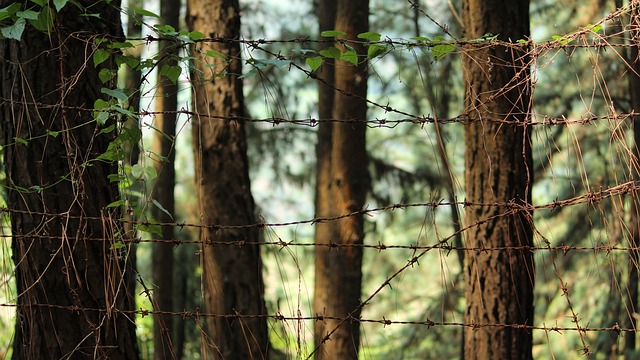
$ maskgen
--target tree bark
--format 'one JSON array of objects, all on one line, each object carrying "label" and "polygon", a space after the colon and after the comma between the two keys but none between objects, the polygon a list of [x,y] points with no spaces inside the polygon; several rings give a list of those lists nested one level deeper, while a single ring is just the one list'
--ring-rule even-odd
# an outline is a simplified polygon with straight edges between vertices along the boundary
[{"label": "tree bark", "polygon": [[[528,127],[530,108],[529,62],[525,50],[509,47],[481,44],[466,45],[463,50],[464,85],[466,89],[465,110],[468,120],[465,130],[465,175],[467,202],[487,204],[512,202],[517,205],[531,204],[532,160]],[[465,328],[465,359],[531,359],[532,336],[530,330],[499,325],[533,325],[533,301],[534,267],[532,251],[514,249],[505,251],[474,251],[467,253],[466,294],[467,305],[465,323],[479,326]],[[466,206],[466,225],[478,224],[467,232],[466,247],[471,248],[490,248],[508,246],[532,246],[532,214],[507,205],[477,206]],[[468,0],[464,2],[463,19],[466,39],[480,39],[486,34],[499,34],[499,40],[515,41],[529,36],[528,0],[509,1],[499,0]]]},{"label": "tree bark", "polygon": [[[87,358],[106,359],[138,359],[138,352],[132,315],[121,312],[133,310],[133,294],[128,293],[127,278],[131,269],[126,263],[128,259],[114,244],[121,240],[120,213],[105,206],[119,199],[118,185],[109,181],[107,176],[118,172],[116,162],[95,161],[114,138],[114,132],[100,133],[106,127],[98,125],[89,110],[100,96],[103,85],[98,76],[101,67],[95,68],[91,62],[91,51],[94,47],[95,35],[121,37],[119,1],[94,3],[80,0],[77,5],[91,8],[91,13],[100,13],[100,18],[83,17],[75,5],[67,4],[56,17],[50,36],[27,26],[21,41],[0,40],[0,78],[1,84],[0,122],[7,178],[8,205],[11,210],[12,247],[17,287],[17,316],[13,352],[13,359]],[[11,1],[2,0],[0,7],[6,7]]]},{"label": "tree bark", "polygon": [[[155,127],[159,130],[154,133],[153,151],[161,158],[154,163],[158,175],[151,195],[164,209],[152,205],[152,212],[153,218],[161,223],[169,223],[174,222],[172,216],[175,212],[175,199],[174,195],[175,181],[175,151],[174,147],[178,89],[177,83],[173,83],[165,76],[159,75],[156,89],[155,106],[158,112],[155,118]],[[167,241],[174,239],[174,226],[161,226],[162,235],[154,237],[162,241],[153,244],[152,255],[154,290],[154,310],[164,312],[170,312],[174,310],[173,303],[174,290],[173,281],[173,244]],[[155,314],[154,319],[154,359],[177,358],[172,344],[173,320],[171,315]],[[166,0],[161,2],[161,17],[164,23],[179,31],[180,0]],[[179,50],[175,44],[165,40],[160,42],[160,48],[159,52],[161,59],[157,67],[161,69],[165,66],[178,66],[177,58]]]},{"label": "tree bark", "polygon": [[[370,182],[368,173],[365,134],[366,127],[367,63],[367,50],[360,44],[349,43],[358,53],[358,66],[351,64],[343,60],[335,62],[334,84],[337,89],[345,90],[345,94],[335,91],[331,118],[348,121],[328,124],[319,130],[316,215],[321,217],[346,214],[363,209]],[[314,308],[317,316],[324,317],[315,323],[316,359],[357,359],[360,340],[359,318],[360,313],[362,246],[364,237],[363,216],[359,215],[325,223],[318,223],[316,229],[316,279]],[[336,8],[335,29],[347,32],[345,39],[357,41],[357,35],[368,31],[368,0],[349,1],[339,0]],[[326,93],[320,92],[322,102]],[[334,247],[330,245],[348,245],[345,247]],[[324,71],[331,64],[323,64]],[[323,18],[323,24],[332,25]],[[325,317],[335,317],[340,319],[331,319]],[[346,321],[339,320],[348,317]]]},{"label": "tree bark", "polygon": [[[193,52],[198,73],[193,75],[193,106],[198,115],[192,118],[196,176],[196,185],[201,222],[208,227],[202,229],[201,239],[204,243],[201,256],[203,272],[204,302],[206,311],[217,316],[208,318],[210,343],[205,344],[204,353],[211,353],[214,358],[235,359],[261,359],[266,357],[269,344],[263,294],[262,265],[259,247],[256,243],[260,240],[260,232],[256,227],[245,228],[221,229],[216,226],[238,226],[256,223],[255,206],[251,193],[248,173],[247,146],[244,121],[245,113],[241,79],[242,63],[239,43],[240,19],[238,0],[190,0],[188,20],[191,30],[201,31],[207,37],[222,37],[225,41],[201,42],[196,45]],[[206,56],[207,49],[216,52],[217,56]],[[217,117],[229,117],[237,117],[231,120]]]}]

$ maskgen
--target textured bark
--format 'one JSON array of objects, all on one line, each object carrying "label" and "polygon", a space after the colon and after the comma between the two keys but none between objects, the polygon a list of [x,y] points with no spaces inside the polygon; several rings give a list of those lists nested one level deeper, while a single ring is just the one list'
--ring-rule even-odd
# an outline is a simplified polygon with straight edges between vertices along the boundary
[{"label": "textured bark", "polygon": [[[318,107],[319,118],[321,121],[318,128],[316,151],[316,184],[315,211],[316,217],[331,217],[334,213],[332,209],[333,202],[331,198],[331,155],[333,122],[322,122],[322,120],[329,120],[333,118],[334,82],[334,59],[326,59],[319,71],[317,76],[325,82],[319,82]],[[314,310],[316,315],[324,315],[326,305],[332,295],[331,269],[327,268],[328,263],[329,248],[325,246],[315,246],[315,273]],[[319,19],[319,32],[335,29],[335,17],[337,5],[337,0],[318,1],[317,11]],[[327,244],[332,237],[332,227],[327,224],[318,223],[315,230],[315,239],[317,244]],[[315,321],[314,326],[315,345],[321,344],[326,323],[322,321]]]},{"label": "textured bark", "polygon": [[[171,215],[175,213],[175,200],[174,196],[175,178],[175,160],[174,141],[176,129],[176,118],[178,86],[164,76],[159,76],[156,90],[155,105],[156,109],[159,113],[155,116],[155,126],[160,132],[154,132],[153,152],[161,156],[161,160],[154,163],[158,175],[151,197],[164,207],[165,211],[156,206],[152,207],[153,218],[161,223],[168,223],[173,222]],[[161,241],[153,244],[152,255],[154,290],[154,310],[163,312],[174,311],[173,302],[174,291],[173,284],[173,243],[165,242],[174,238],[174,226],[162,226]],[[154,359],[176,358],[172,343],[173,323],[173,316],[157,314],[154,317]],[[163,23],[179,30],[180,0],[166,0],[161,2],[161,16]],[[160,41],[160,54],[162,59],[159,63],[158,68],[177,65],[178,48],[169,41]]]},{"label": "textured bark", "polygon": [[[517,204],[530,204],[530,191],[532,182],[530,136],[527,127],[518,125],[529,121],[530,93],[528,59],[523,51],[500,46],[470,45],[463,49],[464,84],[466,89],[465,110],[469,121],[465,129],[466,194],[468,202],[485,204],[513,202]],[[482,327],[489,324],[533,325],[533,301],[534,267],[532,252],[527,250],[489,251],[468,252],[466,278],[467,285],[465,322],[480,326],[465,328],[465,359],[531,359],[531,330],[497,326]],[[506,206],[466,206],[466,225],[478,224],[467,232],[466,246],[472,248],[485,248],[532,245],[532,221],[530,212],[509,213],[513,208]],[[525,38],[529,35],[528,1],[480,0],[467,0],[464,4],[463,17],[466,39],[478,39],[488,33],[499,34],[499,39],[507,41]],[[501,120],[506,122],[499,123],[490,120]]]},{"label": "textured bark", "polygon": [[[199,211],[202,224],[210,226],[202,231],[202,241],[207,242],[202,251],[204,302],[206,311],[218,316],[208,318],[209,342],[203,352],[212,354],[214,358],[235,359],[261,359],[266,357],[269,344],[266,321],[266,312],[263,294],[262,266],[258,242],[260,238],[259,230],[255,228],[218,229],[216,225],[243,225],[256,223],[255,207],[251,192],[248,173],[247,146],[244,121],[237,119],[231,120],[216,118],[222,116],[245,117],[242,87],[240,78],[242,62],[239,43],[235,41],[197,43],[194,50],[195,64],[199,71],[192,77],[194,109],[199,115],[192,118],[197,193],[199,201]],[[207,37],[239,38],[240,18],[238,0],[190,0],[188,21],[192,30],[201,31]],[[208,49],[223,54],[225,58],[203,56]],[[249,317],[223,319],[220,315],[237,315]],[[218,242],[234,242],[233,244],[222,244]],[[237,242],[249,242],[241,245]]]},{"label": "textured bark", "polygon": [[[120,214],[115,210],[105,209],[107,205],[119,199],[117,183],[110,183],[106,176],[117,173],[117,164],[94,160],[106,150],[115,133],[99,133],[102,128],[92,120],[92,112],[80,110],[92,107],[95,100],[103,96],[97,69],[91,64],[91,51],[96,35],[121,36],[119,3],[77,1],[82,6],[91,6],[91,12],[102,14],[100,19],[81,16],[75,5],[68,4],[57,17],[50,37],[28,26],[21,41],[0,40],[0,77],[1,85],[0,122],[7,178],[8,205],[11,209],[12,247],[17,287],[17,318],[13,352],[13,359],[138,359],[134,324],[130,316],[119,311],[133,310],[132,298],[128,292],[126,256],[111,246],[120,239],[113,235],[116,231],[123,234],[118,222]],[[16,142],[16,138],[28,140],[27,144]],[[2,0],[0,8],[12,2]],[[47,136],[47,131],[59,133]]]},{"label": "textured bark", "polygon": [[[368,173],[365,136],[366,124],[367,64],[366,50],[363,46],[352,44],[359,56],[358,67],[341,60],[335,63],[334,85],[348,94],[334,91],[332,118],[355,121],[346,123],[334,123],[321,129],[319,133],[318,153],[317,216],[331,216],[345,214],[363,209],[370,181]],[[317,359],[357,359],[360,340],[359,320],[360,310],[356,311],[360,303],[362,275],[361,271],[362,248],[357,246],[363,244],[364,234],[362,214],[330,222],[316,224],[316,279],[314,308],[317,315],[342,318],[352,315],[351,319],[345,320],[324,319],[315,323],[315,335],[317,350],[315,354]],[[368,31],[368,0],[348,1],[337,1],[335,24],[335,29],[345,31],[349,40],[357,39],[358,34]],[[330,244],[357,245],[353,247],[331,247]]]}]

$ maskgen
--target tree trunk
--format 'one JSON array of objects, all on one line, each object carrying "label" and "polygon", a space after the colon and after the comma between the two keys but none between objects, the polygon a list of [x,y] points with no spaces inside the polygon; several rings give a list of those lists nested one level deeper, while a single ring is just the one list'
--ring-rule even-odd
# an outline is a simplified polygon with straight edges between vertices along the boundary
[{"label": "tree trunk", "polygon": [[[223,37],[226,41],[203,42],[196,44],[193,54],[198,72],[192,79],[193,88],[194,110],[199,114],[192,118],[196,176],[196,185],[201,223],[207,227],[202,230],[201,239],[204,243],[201,256],[203,272],[204,302],[206,311],[217,316],[208,318],[209,343],[205,345],[204,354],[211,352],[214,358],[235,359],[261,359],[266,357],[269,343],[263,294],[262,265],[259,247],[256,243],[260,240],[260,232],[256,227],[247,228],[219,229],[216,225],[237,226],[256,223],[255,206],[251,193],[248,173],[247,146],[244,121],[245,113],[241,79],[242,63],[239,43],[233,40],[239,39],[240,23],[239,5],[237,0],[190,0],[188,20],[191,29],[204,33],[206,37]],[[205,56],[208,50],[215,51],[217,56]],[[239,117],[232,120],[217,118],[223,116]],[[226,315],[239,317],[221,317]],[[224,54],[224,58],[217,55]]]},{"label": "tree trunk", "polygon": [[[353,65],[343,60],[335,62],[334,86],[348,94],[334,91],[332,118],[351,121],[331,124],[320,129],[317,149],[318,163],[316,208],[317,216],[336,216],[363,209],[370,181],[368,173],[365,134],[366,127],[367,63],[366,49],[362,45],[351,43],[358,55],[358,66]],[[363,216],[358,215],[327,223],[318,223],[316,229],[316,278],[314,310],[318,316],[344,318],[350,315],[352,318],[345,321],[326,318],[315,323],[316,359],[357,359],[360,339],[359,321],[360,311],[356,311],[360,303],[362,275],[361,271],[362,247],[364,237]],[[346,39],[357,40],[358,34],[368,31],[368,0],[348,1],[342,0],[337,2],[335,22],[335,29],[347,32]],[[332,248],[332,244],[348,246]],[[324,71],[331,64],[323,64]]]},{"label": "tree trunk", "polygon": [[[530,204],[532,179],[532,161],[529,129],[522,124],[529,122],[530,96],[528,58],[522,50],[486,44],[470,44],[463,48],[464,85],[466,89],[465,109],[468,120],[465,131],[465,175],[467,202],[486,204],[514,202],[523,205]],[[532,330],[489,325],[505,324],[512,325],[533,325],[533,301],[534,267],[533,256],[531,250],[514,250],[500,251],[470,251],[467,256],[466,289],[467,308],[464,322],[480,326],[465,328],[465,359],[532,359]],[[476,225],[467,232],[466,247],[471,248],[490,248],[508,246],[532,246],[532,214],[523,210],[511,212],[514,208],[507,206],[471,206],[466,207],[466,226]],[[515,41],[529,36],[528,1],[480,0],[467,0],[464,4],[463,17],[466,39],[478,39],[487,34],[499,34],[499,40]]]},{"label": "tree trunk", "polygon": [[[331,217],[333,213],[332,208],[333,203],[331,199],[331,155],[333,122],[329,121],[323,122],[323,120],[330,120],[333,116],[333,104],[335,93],[333,87],[335,73],[334,69],[335,63],[332,59],[325,59],[325,63],[319,68],[318,77],[324,82],[319,82],[318,95],[318,110],[320,123],[318,127],[316,151],[316,186],[315,211],[316,217]],[[317,316],[325,313],[326,305],[332,295],[330,271],[327,267],[328,263],[329,248],[325,246],[315,246],[315,280],[314,311]],[[335,17],[337,5],[337,0],[318,1],[317,10],[319,21],[319,32],[335,29]],[[316,227],[315,238],[317,244],[327,244],[331,237],[331,225],[318,223]],[[315,321],[314,326],[314,334],[316,346],[320,345],[324,336],[324,330],[327,324],[323,321]],[[332,46],[332,43],[325,46]]]},{"label": "tree trunk", "polygon": [[[173,83],[165,76],[159,75],[156,92],[155,103],[156,109],[159,113],[155,117],[155,127],[159,130],[154,133],[153,151],[161,158],[154,163],[158,175],[151,195],[164,209],[152,205],[152,212],[153,218],[161,223],[168,223],[173,222],[172,216],[175,212],[174,188],[175,184],[175,153],[174,145],[178,89],[177,83]],[[154,311],[170,312],[174,310],[173,303],[174,290],[173,285],[173,244],[167,241],[174,238],[174,226],[162,226],[161,241],[153,244],[152,251],[154,290]],[[171,315],[155,314],[154,319],[154,359],[166,359],[177,357],[172,345],[173,319]],[[161,2],[161,17],[165,25],[169,25],[179,31],[180,0],[166,0]],[[158,65],[159,70],[166,66],[178,66],[177,59],[179,49],[169,41],[160,41],[160,52],[161,60]]]},{"label": "tree trunk", "polygon": [[[77,5],[91,7],[91,13],[101,13],[100,18],[84,17],[75,5],[67,4],[57,16],[53,31],[48,35],[27,26],[21,41],[0,40],[0,89],[3,100],[0,104],[0,121],[7,178],[8,205],[11,210],[12,247],[17,287],[17,318],[13,352],[13,359],[93,358],[100,359],[138,359],[134,324],[130,315],[120,312],[133,310],[133,294],[128,294],[127,278],[131,269],[125,262],[129,260],[114,244],[121,240],[120,213],[105,206],[119,199],[118,185],[109,181],[107,176],[118,172],[117,163],[94,160],[105,152],[115,132],[99,133],[105,127],[97,124],[89,110],[101,95],[102,85],[91,59],[91,50],[95,45],[93,35],[121,37],[119,0],[110,3],[79,1]],[[6,7],[11,1],[2,0],[0,7]]]}]

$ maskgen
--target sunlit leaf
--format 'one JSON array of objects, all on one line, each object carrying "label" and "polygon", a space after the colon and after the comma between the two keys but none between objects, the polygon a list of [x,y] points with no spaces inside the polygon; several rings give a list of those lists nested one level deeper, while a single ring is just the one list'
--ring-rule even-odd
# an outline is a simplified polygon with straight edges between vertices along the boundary
[{"label": "sunlit leaf", "polygon": [[314,71],[318,69],[322,64],[323,62],[323,58],[319,56],[315,56],[317,57],[313,57],[307,58],[305,60],[306,64],[310,66],[312,71]]}]

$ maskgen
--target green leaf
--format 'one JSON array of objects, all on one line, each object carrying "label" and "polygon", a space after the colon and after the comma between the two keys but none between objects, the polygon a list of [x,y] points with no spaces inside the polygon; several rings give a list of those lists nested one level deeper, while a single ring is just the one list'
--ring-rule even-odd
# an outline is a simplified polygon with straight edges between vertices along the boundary
[{"label": "green leaf", "polygon": [[367,56],[371,59],[381,55],[385,53],[387,50],[387,46],[378,44],[371,44],[368,48]]},{"label": "green leaf", "polygon": [[163,65],[160,71],[160,76],[164,76],[170,80],[173,84],[176,84],[179,77],[181,73],[182,69],[180,66]]},{"label": "green leaf", "polygon": [[137,118],[137,115],[131,111],[120,106],[114,106],[113,109],[114,110],[117,112],[122,114],[130,118]]},{"label": "green leaf", "polygon": [[125,199],[121,199],[113,202],[107,205],[106,208],[110,208],[124,206],[126,202],[126,200]]},{"label": "green leaf", "polygon": [[30,1],[37,4],[38,5],[43,6],[49,1],[47,0],[32,0]]},{"label": "green leaf", "polygon": [[154,17],[160,19],[160,16],[150,11],[140,8],[133,8],[134,14],[142,16]]},{"label": "green leaf", "polygon": [[55,16],[55,11],[48,6],[44,6],[40,11],[36,20],[29,20],[29,22],[36,30],[42,31],[46,33],[50,33],[50,32],[53,27]]},{"label": "green leaf", "polygon": [[149,224],[139,224],[137,227],[138,230],[161,236],[162,236],[161,226],[151,223],[147,223]]},{"label": "green leaf", "polygon": [[164,25],[158,24],[153,26],[163,35],[178,35],[178,33],[173,26],[169,25]]},{"label": "green leaf", "polygon": [[26,146],[28,145],[28,141],[25,139],[19,137],[15,137],[13,138],[16,143],[19,143]]},{"label": "green leaf", "polygon": [[275,66],[279,68],[290,65],[292,61],[284,59],[279,59],[275,58],[277,59],[266,60],[262,61],[266,64],[274,65]]},{"label": "green leaf", "polygon": [[18,18],[22,18],[28,20],[34,20],[38,19],[38,17],[39,13],[32,10],[27,10],[23,11],[19,11],[15,13]]},{"label": "green leaf", "polygon": [[110,250],[119,250],[126,247],[126,246],[122,241],[118,241],[118,242],[113,243]]},{"label": "green leaf", "polygon": [[344,53],[340,56],[340,60],[343,60],[353,64],[353,65],[357,65],[358,63],[358,58],[356,53],[355,50],[351,49]]},{"label": "green leaf", "polygon": [[115,89],[101,88],[101,93],[102,93],[115,98],[123,102],[124,102],[128,101],[128,97],[124,92],[122,89]]},{"label": "green leaf", "polygon": [[314,71],[318,69],[322,64],[324,60],[323,59],[322,57],[318,56],[314,57],[306,58],[305,60],[306,64],[310,66],[312,71]]},{"label": "green leaf", "polygon": [[105,68],[101,69],[99,73],[99,77],[101,81],[103,84],[111,80],[115,74],[114,73],[111,69],[110,69]]},{"label": "green leaf", "polygon": [[322,31],[321,34],[322,37],[336,37],[346,35],[347,33],[343,31],[333,30],[329,30],[327,31]]},{"label": "green leaf", "polygon": [[54,5],[56,9],[58,12],[67,4],[68,0],[53,0]]},{"label": "green leaf", "polygon": [[246,60],[246,63],[251,65],[258,69],[262,69],[266,67],[268,65],[265,61],[258,59],[254,58],[250,58]]},{"label": "green leaf", "polygon": [[93,54],[93,58],[94,66],[96,67],[107,60],[110,56],[110,52],[107,50],[103,49],[99,49]]},{"label": "green leaf", "polygon": [[19,11],[21,7],[19,2],[15,2],[10,5],[4,8],[0,9],[0,21],[10,18]]},{"label": "green leaf", "polygon": [[374,32],[366,32],[357,35],[357,38],[364,39],[370,42],[376,42],[380,41],[381,37],[381,34]]},{"label": "green leaf", "polygon": [[111,43],[107,46],[108,48],[117,49],[133,48],[134,46],[131,42],[127,41],[123,42],[115,42]]},{"label": "green leaf", "polygon": [[159,209],[166,214],[172,219],[174,219],[173,218],[172,214],[163,207],[159,202],[154,199],[151,199],[153,204]]},{"label": "green leaf", "polygon": [[116,55],[116,64],[118,67],[125,63],[130,69],[136,69],[140,63],[139,58],[138,60],[135,56],[123,55]]},{"label": "green leaf", "polygon": [[414,37],[409,40],[412,40],[420,42],[431,42],[431,39],[428,38],[423,36],[417,36],[419,37]]},{"label": "green leaf", "polygon": [[204,34],[200,32],[196,31],[193,31],[188,33],[189,38],[193,40],[200,40],[204,38]]},{"label": "green leaf", "polygon": [[26,22],[24,18],[18,18],[11,26],[3,27],[1,30],[2,35],[7,39],[11,39],[20,40],[26,25]]},{"label": "green leaf", "polygon": [[589,24],[588,26],[592,28],[590,30],[595,33],[599,33],[602,28],[602,24],[595,25]]},{"label": "green leaf", "polygon": [[211,50],[208,50],[205,52],[206,56],[214,58],[218,57],[222,58],[226,58],[226,55],[220,52],[215,51]]},{"label": "green leaf", "polygon": [[46,131],[47,135],[51,136],[55,138],[58,136],[59,136],[59,131],[52,131],[48,129]]},{"label": "green leaf", "polygon": [[109,126],[102,129],[101,130],[99,133],[99,134],[108,133],[113,132],[111,131],[115,130],[115,124],[113,124]]},{"label": "green leaf", "polygon": [[450,53],[454,51],[455,51],[455,46],[452,44],[443,43],[445,44],[439,44],[433,47],[432,49],[432,53],[435,60],[438,61],[440,60]]},{"label": "green leaf", "polygon": [[126,179],[125,177],[119,174],[108,174],[107,177],[110,183],[119,182],[125,181]]},{"label": "green leaf", "polygon": [[339,50],[335,47],[332,46],[327,48],[320,51],[319,54],[327,58],[339,59],[341,58],[341,54]]},{"label": "green leaf", "polygon": [[109,103],[102,99],[97,99],[94,103],[94,109],[93,116],[95,121],[100,125],[104,125],[108,119],[109,119],[110,115],[108,111],[105,110],[109,108]]},{"label": "green leaf", "polygon": [[151,181],[157,177],[157,173],[154,167],[152,166],[143,166],[139,164],[136,164],[131,167],[131,174],[134,178],[139,179],[145,178],[147,181]]}]

